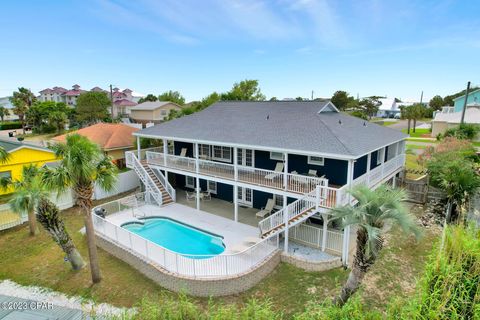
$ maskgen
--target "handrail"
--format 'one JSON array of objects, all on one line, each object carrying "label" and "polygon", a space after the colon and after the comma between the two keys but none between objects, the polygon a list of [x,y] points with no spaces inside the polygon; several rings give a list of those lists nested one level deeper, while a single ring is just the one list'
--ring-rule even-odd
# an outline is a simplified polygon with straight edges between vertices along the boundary
[{"label": "handrail", "polygon": [[[150,262],[158,265],[170,272],[184,276],[196,278],[206,278],[230,276],[240,274],[247,272],[263,262],[278,248],[278,234],[276,238],[264,239],[240,252],[216,255],[184,254],[179,254],[140,236],[111,222],[107,219],[94,214],[92,214],[95,231],[102,236],[114,241],[127,248],[144,257]],[[92,209],[92,213],[98,208],[105,207],[118,208],[119,212],[124,211],[119,202],[123,199],[120,199],[97,206]],[[132,207],[138,209],[138,205]],[[132,218],[135,216],[132,211]]]},{"label": "handrail", "polygon": [[164,187],[167,192],[174,202],[176,201],[176,193],[175,189],[169,182],[160,170],[156,168],[151,168],[154,172],[158,178],[160,182]]},{"label": "handrail", "polygon": [[140,162],[135,155],[133,151],[128,151],[124,154],[126,154],[126,158],[127,166],[131,166],[133,168],[144,184],[146,189],[151,192],[156,201],[157,201],[158,205],[162,205],[163,201],[161,196],[162,194],[158,187]]},{"label": "handrail", "polygon": [[[293,224],[288,222],[299,215],[308,210],[318,208],[320,200],[321,202],[319,191],[320,193],[320,189],[318,186],[317,189],[307,194],[303,197],[295,201],[285,207],[259,222],[259,228],[262,236],[283,225],[286,225],[282,228],[279,228],[277,232],[270,234],[267,238],[276,234],[280,232],[283,228],[288,227]],[[314,214],[317,210],[313,210],[309,216]],[[295,223],[298,223],[304,220],[303,218]]]}]

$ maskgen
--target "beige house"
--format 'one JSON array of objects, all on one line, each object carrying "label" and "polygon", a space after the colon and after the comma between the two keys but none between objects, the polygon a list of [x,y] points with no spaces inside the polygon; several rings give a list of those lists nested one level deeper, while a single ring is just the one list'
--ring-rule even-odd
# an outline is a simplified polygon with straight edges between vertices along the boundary
[{"label": "beige house", "polygon": [[130,109],[130,118],[139,123],[148,123],[150,122],[155,123],[159,123],[165,120],[172,109],[178,111],[182,108],[177,104],[172,102],[166,101],[158,101],[152,102],[148,101],[137,105],[131,108]]}]

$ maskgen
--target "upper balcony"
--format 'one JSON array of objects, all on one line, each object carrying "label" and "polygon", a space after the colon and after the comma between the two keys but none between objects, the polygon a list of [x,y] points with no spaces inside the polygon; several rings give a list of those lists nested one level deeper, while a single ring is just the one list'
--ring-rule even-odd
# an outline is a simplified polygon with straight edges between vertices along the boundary
[{"label": "upper balcony", "polygon": [[[160,169],[188,175],[196,175],[206,179],[210,177],[218,179],[222,182],[236,182],[240,185],[271,189],[272,194],[276,190],[292,196],[301,196],[313,191],[317,185],[321,188],[321,195],[322,200],[321,207],[330,208],[348,203],[347,190],[348,184],[344,183],[340,185],[329,183],[329,179],[322,177],[310,176],[306,174],[301,174],[288,170],[288,165],[284,164],[273,170],[222,162],[191,157],[185,155],[178,155],[168,154],[174,150],[164,153],[162,148],[151,149],[141,150],[141,160],[146,162],[150,165],[159,167]],[[364,183],[370,187],[374,187],[389,178],[404,165],[405,158],[404,154],[394,155],[389,157],[383,162],[371,169],[365,163],[358,161],[361,165],[367,167],[360,171],[355,164],[355,173],[352,185]],[[342,168],[332,167],[325,170],[342,170]],[[129,161],[127,155],[127,166]]]}]

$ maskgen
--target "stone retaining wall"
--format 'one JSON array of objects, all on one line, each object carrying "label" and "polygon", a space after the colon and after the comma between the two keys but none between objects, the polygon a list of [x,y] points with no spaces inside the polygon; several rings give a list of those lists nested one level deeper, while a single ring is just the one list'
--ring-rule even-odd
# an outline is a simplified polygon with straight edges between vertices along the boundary
[{"label": "stone retaining wall", "polygon": [[306,271],[312,272],[313,271],[317,272],[322,271],[331,270],[329,269],[337,268],[342,266],[342,262],[340,257],[336,257],[329,260],[321,261],[314,261],[303,259],[303,258],[282,252],[281,257],[281,261],[291,264]]},{"label": "stone retaining wall", "polygon": [[111,254],[130,265],[137,270],[161,286],[170,290],[177,292],[182,292],[193,296],[208,297],[226,296],[240,293],[251,288],[272,272],[279,263],[281,259],[279,250],[276,251],[255,269],[247,273],[218,279],[196,279],[189,277],[176,275],[158,266],[154,265],[147,261],[142,257],[131,251],[121,247],[117,244],[113,243],[96,234],[97,245]]}]

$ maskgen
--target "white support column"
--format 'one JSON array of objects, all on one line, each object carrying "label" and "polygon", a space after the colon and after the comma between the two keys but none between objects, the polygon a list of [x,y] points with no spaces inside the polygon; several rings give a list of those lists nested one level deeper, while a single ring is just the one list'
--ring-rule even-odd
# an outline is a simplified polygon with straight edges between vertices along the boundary
[{"label": "white support column", "polygon": [[392,179],[392,187],[395,188],[396,188],[396,174],[395,174]]},{"label": "white support column", "polygon": [[288,168],[288,153],[284,153],[284,189],[287,190],[288,190],[288,177],[287,175],[289,171]]},{"label": "white support column", "polygon": [[324,251],[326,250],[327,234],[328,228],[328,214],[324,213],[323,215],[322,213],[323,225],[322,243],[322,245],[321,250]]},{"label": "white support column", "polygon": [[233,187],[233,191],[234,207],[234,221],[237,222],[238,222],[238,188],[235,184]]},{"label": "white support column", "polygon": [[168,143],[167,139],[163,139],[163,147],[164,161],[164,165],[166,168],[167,164],[168,147]]},{"label": "white support column", "polygon": [[234,180],[237,181],[238,181],[238,151],[237,147],[234,147],[233,157],[234,171]]},{"label": "white support column", "polygon": [[366,183],[368,187],[370,184],[370,177],[371,161],[371,154],[370,152],[367,156],[367,166],[366,171],[367,179],[367,183]]},{"label": "white support column", "polygon": [[196,171],[197,175],[199,172],[199,148],[198,143],[195,143],[194,145],[194,149],[193,151],[195,159],[195,163]]},{"label": "white support column", "polygon": [[[346,226],[344,229],[343,235],[342,256],[342,260],[344,265],[347,265],[348,261],[349,243],[349,238],[350,226]],[[347,182],[349,186],[349,189],[352,185],[353,180],[354,164],[354,160],[349,160],[348,166],[347,177]],[[348,195],[348,203],[350,206],[352,198],[350,192]]]},{"label": "white support column", "polygon": [[196,181],[196,209],[199,210],[200,210],[200,180],[197,176]]},{"label": "white support column", "polygon": [[283,197],[283,202],[284,216],[285,229],[284,234],[284,250],[287,254],[288,252],[289,231],[288,226],[288,213],[286,209],[287,205],[287,197],[285,194]]},{"label": "white support column", "polygon": [[137,157],[140,162],[141,158],[140,160],[141,151],[140,138],[140,137],[137,136]]}]

